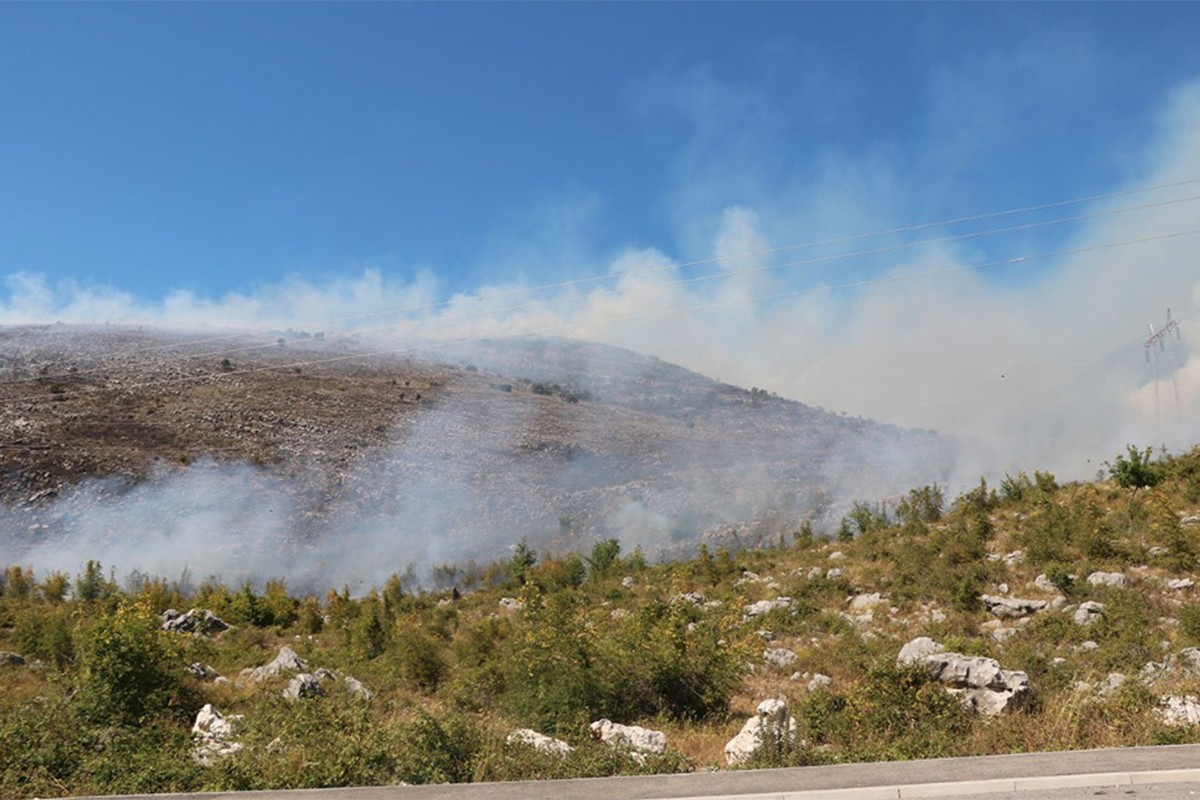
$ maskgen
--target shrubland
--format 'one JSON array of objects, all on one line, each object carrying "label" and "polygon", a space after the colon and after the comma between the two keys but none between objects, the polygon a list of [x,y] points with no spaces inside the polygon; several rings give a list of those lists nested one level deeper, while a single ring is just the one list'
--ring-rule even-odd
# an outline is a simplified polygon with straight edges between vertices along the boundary
[{"label": "shrubland", "polygon": [[[767,740],[740,768],[1200,741],[1200,726],[1174,722],[1161,712],[1165,698],[1200,694],[1200,651],[1194,664],[1186,648],[1200,645],[1200,603],[1191,582],[1200,556],[1200,449],[1162,458],[1132,447],[1108,465],[1107,480],[1061,484],[1049,473],[1018,474],[947,499],[938,486],[922,486],[885,503],[858,503],[829,539],[798,521],[795,534],[770,547],[734,552],[701,546],[696,558],[655,564],[607,539],[584,553],[539,553],[521,543],[508,559],[479,569],[439,568],[444,590],[426,591],[403,573],[359,597],[344,589],[321,596],[295,596],[282,580],[235,586],[135,574],[120,580],[93,561],[74,575],[38,573],[35,565],[9,565],[0,580],[0,650],[22,658],[0,658],[0,798],[551,778],[727,768],[723,748],[764,698],[785,699],[797,733]],[[1033,698],[1021,709],[990,717],[971,712],[924,668],[896,664],[901,646],[923,634],[966,656],[987,656],[1028,675]],[[669,743],[665,753],[643,757],[592,740],[588,724],[602,718],[663,731]],[[286,700],[290,671],[255,681],[242,671],[270,662],[285,645],[321,673],[323,696]],[[240,749],[213,759],[196,758],[191,724],[207,703],[231,720]],[[231,627],[204,635],[163,630],[163,611],[208,609]],[[561,755],[507,739],[516,727],[554,736],[575,748]],[[1034,614],[997,617],[996,598],[1046,601]]]}]

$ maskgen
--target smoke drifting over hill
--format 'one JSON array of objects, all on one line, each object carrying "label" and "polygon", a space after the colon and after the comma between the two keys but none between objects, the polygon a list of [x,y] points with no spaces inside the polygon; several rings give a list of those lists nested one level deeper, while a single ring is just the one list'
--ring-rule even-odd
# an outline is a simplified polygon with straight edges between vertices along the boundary
[{"label": "smoke drifting over hill", "polygon": [[[831,480],[843,502],[937,478],[957,487],[1019,469],[1049,469],[1066,478],[1089,477],[1128,442],[1182,448],[1200,438],[1200,357],[1186,347],[1200,335],[1199,235],[1177,235],[1200,227],[1195,200],[1080,222],[1066,242],[977,245],[968,239],[897,251],[889,256],[826,262],[818,274],[799,268],[752,269],[906,241],[899,233],[838,247],[771,255],[761,251],[795,242],[767,235],[763,209],[730,207],[712,238],[712,263],[687,266],[653,249],[629,249],[595,272],[606,281],[569,283],[530,293],[522,283],[488,286],[449,297],[432,271],[400,280],[374,269],[319,285],[300,280],[212,300],[181,291],[154,303],[111,289],[49,284],[32,274],[12,275],[0,313],[3,324],[58,321],[135,323],[189,330],[284,329],[355,331],[380,349],[436,359],[444,352],[469,353],[486,367],[487,354],[463,349],[478,340],[528,334],[562,335],[627,347],[738,386],[760,387],[801,402],[955,436],[962,448],[949,471],[907,474],[906,442],[850,448]],[[464,405],[434,411],[384,458],[355,467],[399,488],[389,501],[344,509],[333,544],[287,552],[293,574],[334,578],[401,557],[427,564],[469,556],[473,545],[441,536],[459,525],[449,518],[488,513],[479,507],[523,493],[519,480],[480,484],[478,474],[399,471],[405,446],[445,443],[447,429],[502,447],[518,437],[527,420],[484,415]],[[117,536],[140,568],[176,574],[181,559],[197,573],[226,571],[239,561],[266,565],[287,533],[271,516],[292,501],[267,476],[223,469],[200,469],[138,487],[92,529],[102,490],[59,501],[89,547]],[[1177,91],[1135,181],[1113,191],[1176,183],[1200,177],[1200,84]],[[1168,305],[1182,326],[1178,365],[1160,358],[1157,386],[1142,351],[1146,325],[1163,323]],[[620,508],[630,540],[671,525],[662,515],[671,502]],[[1094,203],[1082,213],[1183,198],[1200,193],[1193,184]],[[149,542],[138,537],[142,518],[122,516],[149,505],[176,515],[170,531]],[[854,458],[895,480],[849,486]],[[518,524],[486,532],[488,547],[521,538]],[[78,552],[61,558],[35,553],[38,565],[77,568]],[[408,543],[401,554],[379,531],[398,526]],[[557,476],[584,485],[593,461]],[[746,468],[742,484],[749,491],[765,479],[761,469]],[[1010,263],[995,268],[965,269],[999,255]],[[963,229],[950,227],[919,234],[942,239]],[[210,545],[216,529],[233,551]],[[591,365],[582,360],[579,379],[594,377]],[[542,504],[542,515],[560,516],[553,503]],[[686,457],[687,452],[663,448],[664,457]],[[1051,250],[1075,253],[1038,259]],[[456,350],[435,343],[461,340]],[[700,482],[680,492],[703,492]],[[864,278],[874,282],[836,289]],[[534,529],[554,525],[535,518]]]}]

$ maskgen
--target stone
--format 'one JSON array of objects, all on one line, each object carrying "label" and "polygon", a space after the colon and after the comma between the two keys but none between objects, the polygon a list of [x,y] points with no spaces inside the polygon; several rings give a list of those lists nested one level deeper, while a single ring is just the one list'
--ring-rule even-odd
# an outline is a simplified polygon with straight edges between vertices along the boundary
[{"label": "stone", "polygon": [[841,578],[844,572],[839,568],[831,568],[826,571],[825,575],[826,579],[831,580],[835,580]]},{"label": "stone", "polygon": [[1167,668],[1176,668],[1182,672],[1190,676],[1200,676],[1200,649],[1193,647],[1189,647],[1182,650],[1177,654],[1167,659]]},{"label": "stone", "polygon": [[780,609],[789,608],[792,603],[792,597],[778,597],[772,600],[762,600],[745,606],[743,610],[747,617],[761,616],[767,614],[776,609]]},{"label": "stone", "polygon": [[1093,624],[1100,616],[1103,613],[1105,606],[1099,602],[1093,601],[1084,601],[1075,611],[1073,617],[1075,624],[1084,626]]},{"label": "stone", "polygon": [[1044,609],[1048,605],[1047,601],[1004,597],[993,595],[982,595],[980,599],[987,610],[998,618],[1005,619],[1013,619],[1029,616]]},{"label": "stone", "polygon": [[808,571],[807,576],[809,580],[821,578],[824,573],[824,569],[818,566],[814,566]]},{"label": "stone", "polygon": [[870,594],[862,594],[856,595],[848,599],[848,604],[850,613],[855,614],[860,614],[871,611],[877,606],[883,603],[884,601],[880,593],[872,593]]},{"label": "stone", "polygon": [[818,673],[811,678],[806,686],[807,692],[813,692],[831,687],[833,683],[833,679],[829,676]]},{"label": "stone", "polygon": [[197,609],[193,608],[183,615],[174,609],[165,610],[160,618],[162,630],[203,636],[212,635],[228,629],[229,625],[212,612],[206,609]]},{"label": "stone", "polygon": [[795,652],[789,649],[783,648],[766,649],[763,654],[763,658],[767,663],[780,668],[785,668],[789,667],[795,662],[797,657]]},{"label": "stone", "polygon": [[1185,516],[1180,519],[1180,526],[1189,526],[1200,525],[1200,515],[1188,515],[1190,516]]},{"label": "stone", "polygon": [[508,611],[519,611],[524,609],[524,604],[515,598],[509,597],[502,597],[499,601],[500,607]]},{"label": "stone", "polygon": [[359,680],[351,676],[344,676],[343,683],[347,693],[354,697],[366,701],[371,701],[374,697],[374,693]]},{"label": "stone", "polygon": [[293,671],[304,672],[308,670],[309,666],[308,662],[297,654],[289,647],[283,645],[275,658],[267,664],[256,668],[246,673],[245,677],[252,683],[260,683],[280,675],[285,671]]},{"label": "stone", "polygon": [[1123,673],[1115,672],[1109,674],[1101,684],[1098,691],[1099,696],[1104,697],[1116,691],[1128,681],[1127,677]]},{"label": "stone", "polygon": [[512,731],[506,738],[506,744],[520,744],[529,746],[541,753],[565,756],[574,751],[573,747],[566,742],[540,733],[531,729],[520,728]]},{"label": "stone", "polygon": [[636,726],[630,726],[612,722],[606,718],[591,723],[589,727],[592,737],[614,748],[627,750],[635,761],[644,765],[647,755],[658,755],[665,752],[667,741],[665,733]]},{"label": "stone", "polygon": [[1156,709],[1156,716],[1166,724],[1175,727],[1194,726],[1200,724],[1200,699],[1192,695],[1168,695],[1161,698]]},{"label": "stone", "polygon": [[1099,644],[1092,640],[1086,640],[1078,645],[1077,649],[1082,652],[1091,652],[1099,649]]},{"label": "stone", "polygon": [[235,754],[243,749],[243,745],[233,739],[237,725],[244,718],[240,715],[234,715],[227,718],[222,715],[210,704],[205,704],[198,713],[192,729],[192,735],[194,743],[192,756],[196,763],[206,766],[211,766],[221,759]]},{"label": "stone", "polygon": [[1182,579],[1171,579],[1167,581],[1167,587],[1172,590],[1183,590],[1192,588],[1195,584],[1194,579],[1184,578]]},{"label": "stone", "polygon": [[1096,571],[1088,575],[1086,579],[1088,583],[1093,586],[1105,586],[1117,588],[1124,588],[1128,586],[1128,578],[1122,573]]},{"label": "stone", "polygon": [[1053,593],[1058,591],[1058,588],[1049,579],[1045,573],[1042,573],[1037,576],[1034,581],[1035,588],[1047,593]]},{"label": "stone", "polygon": [[319,678],[312,674],[306,673],[301,673],[296,675],[290,680],[288,685],[283,691],[283,696],[289,700],[295,701],[305,698],[313,698],[323,696],[324,692]]},{"label": "stone", "polygon": [[900,665],[922,664],[927,666],[932,676],[946,686],[947,690],[959,696],[964,705],[979,713],[990,716],[1022,708],[1027,704],[1032,694],[1027,674],[1023,672],[1005,670],[993,659],[948,652],[939,644],[928,637],[920,637],[907,643],[901,650],[897,660]]},{"label": "stone", "polygon": [[828,555],[828,560],[832,561],[841,560],[845,558],[844,554],[840,551],[834,551]]},{"label": "stone", "polygon": [[635,579],[631,576],[624,576],[622,579],[621,584],[624,589],[633,589],[636,585]]},{"label": "stone", "polygon": [[703,594],[695,592],[687,592],[674,595],[668,601],[673,604],[680,603],[684,603],[697,606],[702,606],[706,599]]},{"label": "stone", "polygon": [[739,733],[728,742],[724,749],[727,764],[731,766],[746,762],[769,741],[773,740],[777,743],[794,741],[796,734],[796,721],[788,713],[787,707],[783,700],[771,699],[761,702],[756,710],[756,715],[748,719]]},{"label": "stone", "polygon": [[17,653],[8,651],[0,651],[0,665],[17,666],[22,666],[26,665],[26,659],[21,655]]},{"label": "stone", "polygon": [[214,680],[220,676],[215,669],[199,662],[194,662],[184,668],[185,672],[202,681]]},{"label": "stone", "polygon": [[1170,553],[1170,548],[1163,546],[1156,546],[1148,549],[1147,554],[1150,558],[1164,556]]}]

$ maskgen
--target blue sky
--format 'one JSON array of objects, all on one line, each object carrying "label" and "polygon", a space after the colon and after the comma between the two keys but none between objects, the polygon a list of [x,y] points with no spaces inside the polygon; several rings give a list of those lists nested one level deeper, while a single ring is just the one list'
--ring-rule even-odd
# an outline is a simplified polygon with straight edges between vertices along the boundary
[{"label": "blue sky", "polygon": [[0,275],[21,272],[108,286],[151,299],[181,287],[208,297],[301,276],[319,282],[377,265],[388,276],[431,270],[443,292],[522,277],[535,283],[601,271],[626,247],[652,247],[681,260],[709,256],[724,212],[734,206],[754,209],[765,237],[775,245],[1105,191],[1139,174],[1155,118],[1176,86],[1200,74],[1200,6],[1193,4],[286,4],[0,4]]},{"label": "blue sky", "polygon": [[[899,423],[992,439],[1016,464],[1081,469],[1130,443],[1168,440],[1138,338],[1171,307],[1193,340],[1200,303],[1200,167],[1200,4],[1192,3],[790,3],[379,3],[0,3],[0,323],[103,320],[205,327],[325,329],[328,320],[366,314],[402,339],[561,333],[630,347],[743,386],[760,386],[809,403]],[[745,254],[814,240],[1183,181],[1187,186],[772,257]],[[787,260],[1161,201],[1159,208],[785,270]],[[1200,355],[1178,371],[1188,410],[1175,442],[1200,438]],[[802,295],[798,291],[899,274],[906,280]],[[517,291],[591,276],[606,280],[518,295]],[[404,317],[395,311],[443,301],[449,305]],[[1020,258],[1003,269],[979,270],[981,261]],[[713,282],[677,282],[709,273]]]}]

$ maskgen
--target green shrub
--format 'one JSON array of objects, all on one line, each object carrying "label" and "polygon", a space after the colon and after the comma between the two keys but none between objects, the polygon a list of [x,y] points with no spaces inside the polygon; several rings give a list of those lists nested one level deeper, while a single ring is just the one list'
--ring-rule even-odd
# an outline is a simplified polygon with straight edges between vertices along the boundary
[{"label": "green shrub", "polygon": [[157,619],[143,606],[123,601],[115,612],[103,616],[84,637],[80,650],[81,663],[76,700],[85,717],[93,721],[130,725],[139,724],[174,707],[178,708],[184,693],[182,663],[170,634],[160,631]]}]

